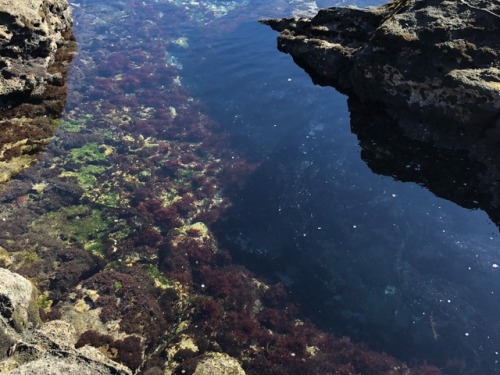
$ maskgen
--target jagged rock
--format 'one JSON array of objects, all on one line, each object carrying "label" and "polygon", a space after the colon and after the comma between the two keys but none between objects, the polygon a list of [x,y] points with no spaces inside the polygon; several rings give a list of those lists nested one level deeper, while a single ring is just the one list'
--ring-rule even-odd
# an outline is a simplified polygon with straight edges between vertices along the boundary
[{"label": "jagged rock", "polygon": [[69,323],[59,320],[50,321],[40,325],[37,302],[37,291],[30,281],[19,275],[0,267],[0,373],[16,375],[38,373],[42,368],[46,373],[55,374],[120,374],[127,375],[132,373],[130,369],[111,360],[100,353],[98,349],[87,346],[75,349],[77,334],[75,328]]},{"label": "jagged rock", "polygon": [[[399,157],[402,139],[406,138],[411,143],[419,142],[445,150],[463,150],[459,164],[435,170],[396,173],[404,180],[425,181],[426,186],[437,194],[469,208],[483,208],[500,227],[500,155],[498,151],[500,144],[500,3],[483,0],[395,0],[387,4],[373,8],[336,7],[320,10],[314,18],[271,19],[261,21],[279,32],[278,49],[291,54],[296,62],[305,69],[317,84],[331,85],[350,96],[349,106],[353,131],[361,137],[363,147],[378,141],[366,139],[366,133],[377,134],[377,127],[391,160],[407,159],[406,165],[417,163],[419,159],[430,159],[431,155],[412,155],[404,150],[404,157]],[[396,138],[398,143],[390,143],[391,134],[385,134],[387,121],[394,122],[401,132]],[[390,173],[394,168],[378,165],[376,172]],[[442,160],[446,166],[446,158],[456,162],[458,153],[452,152]],[[428,180],[431,175],[439,176],[438,180]],[[441,181],[449,181],[445,190]],[[457,175],[463,184],[456,185]]]},{"label": "jagged rock", "polygon": [[281,32],[278,41],[279,49],[290,54],[320,82],[334,85],[340,91],[355,95],[365,101],[380,102],[397,116],[405,109],[429,119],[447,119],[458,131],[473,126],[484,130],[491,127],[500,117],[500,3],[485,0],[455,1],[427,0],[396,0],[376,8],[330,8],[321,10],[311,19],[264,20],[268,25]]},{"label": "jagged rock", "polygon": [[75,329],[69,323],[58,320],[46,322],[37,329],[26,330],[8,350],[8,357],[0,362],[0,372],[13,375],[32,374],[43,369],[52,374],[62,374],[69,373],[74,374],[120,374],[127,375],[132,373],[130,369],[107,358],[96,348],[85,346],[75,350],[75,344],[77,337]]},{"label": "jagged rock", "polygon": [[0,16],[2,23],[0,30],[0,102],[2,107],[9,106],[9,99],[24,94],[28,95],[35,90],[40,94],[44,90],[42,86],[46,81],[54,81],[54,76],[48,73],[48,67],[54,62],[57,49],[70,35],[72,23],[67,1],[63,0],[0,0]]},{"label": "jagged rock", "polygon": [[76,47],[72,34],[72,20],[67,0],[0,0],[0,160],[0,182],[6,181],[14,174],[27,167],[32,163],[37,152],[41,150],[53,133],[56,127],[53,119],[58,118],[64,109],[66,93],[66,73]]}]

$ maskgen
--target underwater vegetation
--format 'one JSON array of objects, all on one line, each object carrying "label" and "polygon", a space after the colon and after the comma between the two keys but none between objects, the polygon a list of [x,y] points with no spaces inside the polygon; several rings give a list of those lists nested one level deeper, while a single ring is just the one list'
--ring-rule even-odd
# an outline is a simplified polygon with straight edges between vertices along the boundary
[{"label": "underwater vegetation", "polygon": [[[219,244],[211,227],[231,205],[230,194],[238,191],[256,167],[242,158],[231,146],[230,139],[182,84],[181,71],[169,49],[178,47],[158,41],[179,39],[166,24],[191,19],[197,15],[180,9],[184,2],[147,2],[128,0],[125,5],[84,2],[83,8],[75,8],[76,34],[81,48],[71,69],[67,110],[52,141],[38,162],[4,186],[0,196],[0,264],[29,277],[41,291],[40,308],[43,320],[64,319],[74,326],[79,337],[77,346],[92,345],[112,359],[122,363],[138,373],[192,374],[203,357],[211,353],[226,353],[238,361],[247,374],[263,375],[300,374],[372,375],[393,374],[433,375],[442,373],[439,369],[420,361],[408,364],[349,339],[324,332],[310,322],[285,286],[259,277],[236,262],[229,249]],[[200,20],[234,10],[237,3],[227,2],[227,8],[202,1]]]}]

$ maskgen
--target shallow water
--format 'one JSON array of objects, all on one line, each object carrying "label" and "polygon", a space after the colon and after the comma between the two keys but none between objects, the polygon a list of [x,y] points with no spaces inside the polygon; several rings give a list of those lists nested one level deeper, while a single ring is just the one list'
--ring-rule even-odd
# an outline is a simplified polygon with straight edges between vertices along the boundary
[{"label": "shallow water", "polygon": [[[35,239],[50,249],[54,241],[72,241],[112,262],[155,262],[154,242],[128,241],[133,227],[159,235],[169,232],[161,224],[204,222],[215,231],[218,243],[223,244],[239,262],[266,279],[283,283],[313,322],[325,330],[348,336],[410,363],[414,360],[439,365],[445,373],[497,374],[500,333],[497,311],[500,304],[500,238],[498,229],[483,211],[462,208],[435,195],[417,184],[373,173],[363,160],[357,136],[351,132],[346,98],[332,88],[315,86],[306,74],[276,48],[276,33],[256,21],[260,18],[310,14],[319,7],[342,4],[376,5],[372,2],[200,1],[87,1],[74,2],[75,34],[80,49],[68,76],[68,102],[61,126],[39,163],[14,181],[11,190],[21,188],[33,202],[44,200],[32,192],[33,184],[46,184],[58,197],[54,207],[25,208],[16,197],[2,200],[18,202],[2,212],[4,218],[25,209],[34,221],[24,231],[6,227],[3,242]],[[171,212],[159,217],[150,200],[191,203],[182,219],[172,218]],[[52,232],[41,225],[44,220],[56,220],[62,213],[72,225],[53,224]],[[83,192],[77,206],[73,200],[78,195],[66,186],[68,179],[76,180]],[[126,214],[132,205],[145,214],[143,218]],[[190,187],[197,185],[197,204],[190,202]],[[126,246],[137,246],[137,253],[119,253]],[[419,167],[409,164],[417,176]],[[151,219],[155,225],[145,225]]]}]

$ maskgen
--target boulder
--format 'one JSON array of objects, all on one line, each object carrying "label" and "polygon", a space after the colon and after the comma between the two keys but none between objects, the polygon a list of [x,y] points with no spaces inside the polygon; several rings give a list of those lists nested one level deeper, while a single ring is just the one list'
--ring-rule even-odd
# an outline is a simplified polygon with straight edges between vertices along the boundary
[{"label": "boulder", "polygon": [[39,320],[38,310],[36,304],[36,299],[37,293],[31,282],[26,279],[19,274],[13,273],[6,269],[0,268],[0,328],[14,330],[19,333],[23,332],[25,328],[32,324],[37,324]]}]

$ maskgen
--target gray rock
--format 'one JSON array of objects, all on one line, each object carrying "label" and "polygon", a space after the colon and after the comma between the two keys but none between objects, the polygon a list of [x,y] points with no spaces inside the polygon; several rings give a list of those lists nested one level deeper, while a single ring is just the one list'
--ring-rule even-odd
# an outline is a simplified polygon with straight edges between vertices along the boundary
[{"label": "gray rock", "polygon": [[0,268],[0,328],[6,329],[10,331],[13,329],[18,333],[22,333],[27,326],[38,324],[40,319],[38,313],[38,309],[36,303],[36,298],[37,294],[36,289],[27,279],[6,269]]}]

